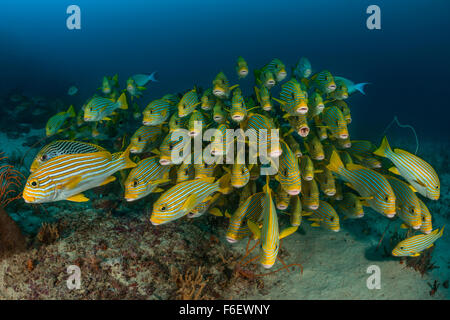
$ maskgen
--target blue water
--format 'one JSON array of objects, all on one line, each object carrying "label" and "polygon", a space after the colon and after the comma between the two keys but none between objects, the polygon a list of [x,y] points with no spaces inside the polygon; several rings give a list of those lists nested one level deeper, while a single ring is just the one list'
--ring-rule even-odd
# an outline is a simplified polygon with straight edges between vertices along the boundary
[{"label": "blue water", "polygon": [[[302,56],[309,57],[315,71],[329,69],[333,74],[344,76],[357,82],[371,82],[366,96],[356,94],[349,100],[354,120],[350,132],[361,138],[377,138],[395,114],[403,122],[414,125],[420,137],[449,137],[447,93],[450,83],[450,18],[450,1],[401,0],[393,1],[333,1],[329,0],[301,1],[286,0],[210,1],[197,0],[129,1],[49,1],[3,0],[1,8],[0,35],[1,94],[17,88],[28,93],[49,97],[60,97],[69,103],[81,103],[92,95],[100,84],[103,76],[118,73],[122,88],[129,75],[158,70],[160,83],[152,83],[140,103],[142,108],[153,99],[167,93],[190,89],[194,84],[207,87],[218,72],[223,69],[233,83],[237,81],[234,70],[236,56],[241,55],[249,62],[249,68],[260,67],[276,56],[287,65],[291,66]],[[66,7],[76,3],[81,9],[81,30],[67,30],[66,25]],[[366,25],[366,9],[372,3],[381,7],[381,30],[367,30]],[[67,88],[74,83],[81,89],[76,97],[66,96]],[[249,95],[253,84],[253,76],[249,76],[241,85]]]}]

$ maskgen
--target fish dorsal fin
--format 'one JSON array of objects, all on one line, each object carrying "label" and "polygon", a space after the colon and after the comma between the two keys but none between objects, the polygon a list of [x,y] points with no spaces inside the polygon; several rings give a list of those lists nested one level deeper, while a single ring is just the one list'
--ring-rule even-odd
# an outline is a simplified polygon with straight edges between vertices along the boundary
[{"label": "fish dorsal fin", "polygon": [[75,195],[68,198],[65,200],[76,202],[86,202],[90,200],[81,193],[76,195]]},{"label": "fish dorsal fin", "polygon": [[394,166],[390,168],[387,170],[397,175],[401,175],[397,168]]},{"label": "fish dorsal fin", "polygon": [[215,216],[223,216],[223,215],[219,209],[217,208],[213,208],[208,211],[211,214]]},{"label": "fish dorsal fin", "polygon": [[347,169],[352,171],[355,170],[367,169],[365,170],[369,169],[365,167],[357,164],[352,163],[348,163],[346,166]]}]

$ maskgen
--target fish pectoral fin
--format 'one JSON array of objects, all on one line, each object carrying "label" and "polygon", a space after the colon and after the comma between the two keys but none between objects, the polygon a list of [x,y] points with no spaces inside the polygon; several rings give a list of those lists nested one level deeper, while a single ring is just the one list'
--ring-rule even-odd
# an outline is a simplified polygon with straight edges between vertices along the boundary
[{"label": "fish pectoral fin", "polygon": [[252,221],[251,220],[247,220],[247,224],[250,230],[253,234],[255,239],[260,239],[261,235],[261,232],[258,225]]},{"label": "fish pectoral fin", "polygon": [[59,186],[60,189],[65,188],[70,190],[75,188],[82,180],[82,178],[79,174],[78,176],[73,177],[65,182],[65,183]]},{"label": "fish pectoral fin", "polygon": [[66,200],[74,202],[85,202],[89,201],[89,198],[85,197],[82,193],[75,195],[68,198]]},{"label": "fish pectoral fin", "polygon": [[315,222],[310,225],[313,227],[320,227],[320,224],[319,224]]},{"label": "fish pectoral fin", "polygon": [[427,187],[426,186],[423,182],[416,180],[414,180],[414,182],[423,187]]},{"label": "fish pectoral fin", "polygon": [[302,211],[301,215],[304,216],[308,216],[312,215],[312,212]]},{"label": "fish pectoral fin", "polygon": [[396,167],[394,166],[390,168],[387,170],[397,175],[400,175],[400,173]]},{"label": "fish pectoral fin", "polygon": [[197,201],[197,198],[195,194],[191,194],[186,200],[181,208],[181,210],[185,212],[189,212],[193,210],[195,206]]},{"label": "fish pectoral fin", "polygon": [[411,257],[416,257],[420,256],[420,253],[416,252],[414,252],[410,251],[411,255]]},{"label": "fish pectoral fin", "polygon": [[428,249],[434,246],[433,242],[431,245],[426,248],[427,249]]},{"label": "fish pectoral fin", "polygon": [[357,191],[352,185],[353,184],[346,182],[348,183],[344,183],[345,185],[354,190]]},{"label": "fish pectoral fin", "polygon": [[223,216],[222,212],[217,208],[213,208],[208,211],[208,212],[213,215],[216,216],[221,216],[219,217]]},{"label": "fish pectoral fin", "polygon": [[165,190],[161,188],[157,188],[153,190],[153,193],[159,193],[164,191]]},{"label": "fish pectoral fin", "polygon": [[102,120],[108,121],[112,121],[112,119],[108,117],[104,117]]},{"label": "fish pectoral fin", "polygon": [[231,218],[231,214],[227,211],[229,210],[225,210],[224,216],[228,218]]},{"label": "fish pectoral fin", "polygon": [[289,227],[281,231],[279,235],[279,239],[282,239],[292,234],[297,231],[298,227],[299,226],[294,226],[296,227]]},{"label": "fish pectoral fin", "polygon": [[409,229],[409,226],[404,223],[402,223],[400,227],[400,228],[405,229]]},{"label": "fish pectoral fin", "polygon": [[367,196],[369,197],[359,197],[360,200],[371,200],[375,197],[371,196]]},{"label": "fish pectoral fin", "polygon": [[109,177],[102,182],[99,186],[102,186],[107,184],[116,180],[116,177],[115,176],[111,176]]}]

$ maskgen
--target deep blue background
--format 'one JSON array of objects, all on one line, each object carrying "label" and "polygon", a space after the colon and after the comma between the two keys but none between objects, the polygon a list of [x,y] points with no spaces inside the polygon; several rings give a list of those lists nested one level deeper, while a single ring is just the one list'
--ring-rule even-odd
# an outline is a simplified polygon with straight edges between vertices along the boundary
[{"label": "deep blue background", "polygon": [[[371,82],[366,96],[356,94],[349,100],[354,120],[351,126],[351,134],[356,138],[377,138],[395,114],[401,121],[415,125],[420,136],[448,138],[448,93],[450,86],[450,0],[397,0],[381,1],[349,0],[331,1],[257,0],[237,1],[188,0],[68,1],[49,1],[2,0],[0,26],[0,95],[16,87],[29,93],[50,97],[61,97],[68,103],[76,102],[78,109],[84,100],[90,97],[100,85],[102,76],[118,73],[122,88],[129,75],[158,70],[160,83],[150,85],[144,98],[140,100],[141,106],[166,93],[190,89],[194,84],[207,87],[220,69],[226,72],[232,84],[236,82],[234,67],[236,57],[241,54],[248,62],[250,68],[259,67],[275,57],[282,59],[288,66],[293,65],[303,55],[309,58],[316,72],[325,68],[337,75],[341,75],[358,82]],[[82,30],[71,31],[66,28],[66,7],[72,4],[80,5],[82,17]],[[371,4],[380,5],[382,15],[382,30],[367,30],[366,25],[366,8]],[[77,97],[66,96],[67,88],[73,84],[79,85],[80,91]],[[253,75],[241,82],[246,94],[250,93]]]}]

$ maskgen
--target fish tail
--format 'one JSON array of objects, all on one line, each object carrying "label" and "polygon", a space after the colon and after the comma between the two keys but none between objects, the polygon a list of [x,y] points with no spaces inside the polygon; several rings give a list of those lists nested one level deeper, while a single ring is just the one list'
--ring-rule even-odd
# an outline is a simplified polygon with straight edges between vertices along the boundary
[{"label": "fish tail", "polygon": [[121,152],[113,154],[112,157],[113,161],[118,161],[121,163],[120,170],[136,167],[137,165],[129,158],[130,154],[130,150],[132,146],[132,144],[130,144],[124,152]]},{"label": "fish tail", "polygon": [[358,83],[360,84],[355,84],[354,88],[364,95],[365,95],[364,86],[368,84],[371,84],[369,83]]},{"label": "fish tail", "polygon": [[124,110],[128,109],[128,104],[126,98],[125,92],[123,92],[120,96],[117,101],[118,104],[119,102],[119,107],[120,109],[124,109]]},{"label": "fish tail", "polygon": [[69,116],[70,117],[75,117],[76,115],[76,113],[75,113],[73,105],[71,105],[67,111],[67,113]]},{"label": "fish tail", "polygon": [[220,192],[223,194],[228,194],[233,190],[231,186],[231,174],[229,173],[227,173],[219,179],[216,182],[219,188],[219,192]]},{"label": "fish tail", "polygon": [[384,136],[382,140],[381,144],[379,148],[372,153],[374,154],[382,157],[386,157],[387,156],[387,152],[392,152],[392,150],[389,144],[386,136]]},{"label": "fish tail", "polygon": [[330,171],[335,172],[339,172],[344,166],[344,165],[337,152],[335,151],[333,151],[328,165],[326,166]]},{"label": "fish tail", "polygon": [[438,236],[439,234],[439,238],[442,237],[445,226],[446,225],[444,225],[439,232]]},{"label": "fish tail", "polygon": [[156,79],[156,75],[157,71],[154,71],[153,74],[152,72],[148,78],[148,80],[155,82],[159,82],[160,81]]}]

